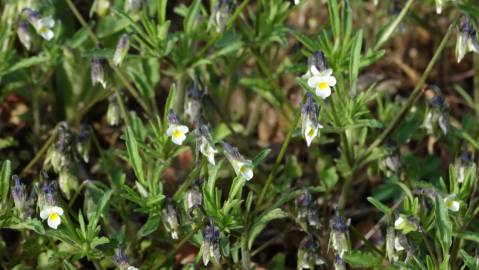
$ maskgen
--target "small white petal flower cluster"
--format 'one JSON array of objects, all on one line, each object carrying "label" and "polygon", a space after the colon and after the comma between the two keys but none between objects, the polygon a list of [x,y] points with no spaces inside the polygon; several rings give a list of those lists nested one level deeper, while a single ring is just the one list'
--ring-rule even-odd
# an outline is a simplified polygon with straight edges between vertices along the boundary
[{"label": "small white petal flower cluster", "polygon": [[[223,142],[224,154],[232,166],[236,174],[248,181],[253,178],[253,172],[252,161],[246,159],[239,153],[238,149],[228,144]],[[215,165],[215,156],[218,152],[212,139],[208,126],[197,120],[197,127],[195,130],[197,151],[206,157],[210,164]],[[177,115],[171,110],[168,116],[167,121],[169,125],[166,131],[166,135],[171,138],[172,142],[178,145],[182,145],[190,129],[186,125],[181,125]]]}]

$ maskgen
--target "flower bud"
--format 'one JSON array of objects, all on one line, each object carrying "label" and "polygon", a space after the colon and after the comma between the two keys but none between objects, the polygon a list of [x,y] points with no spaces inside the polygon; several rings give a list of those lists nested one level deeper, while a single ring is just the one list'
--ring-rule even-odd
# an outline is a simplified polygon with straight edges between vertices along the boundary
[{"label": "flower bud", "polygon": [[91,138],[90,129],[87,125],[82,125],[80,129],[80,131],[77,137],[76,145],[76,149],[79,154],[86,164],[89,162],[89,158],[91,146]]},{"label": "flower bud", "polygon": [[315,202],[312,198],[311,194],[310,194],[306,188],[301,195],[296,198],[295,202],[298,213],[297,217],[299,220],[314,228],[320,228],[319,214],[319,210]]},{"label": "flower bud", "polygon": [[477,40],[477,34],[476,30],[472,24],[469,16],[464,16],[459,25],[458,33],[457,35],[456,49],[455,51],[458,64],[464,57],[466,53],[471,51],[479,54],[479,43]]},{"label": "flower bud", "polygon": [[95,3],[95,10],[98,15],[98,16],[102,17],[106,15],[111,5],[110,1],[108,0],[96,0]]},{"label": "flower bud", "polygon": [[108,105],[106,118],[107,122],[110,126],[117,126],[120,122],[120,108],[118,103],[117,100],[116,94],[113,94],[109,97],[108,101]]},{"label": "flower bud", "polygon": [[23,218],[26,216],[27,209],[27,198],[26,189],[25,185],[21,183],[19,178],[18,175],[13,175],[11,180],[15,181],[11,191],[13,196],[15,208],[19,211],[20,217]]},{"label": "flower bud", "polygon": [[185,106],[184,110],[186,115],[188,116],[190,123],[194,123],[199,118],[201,110],[201,103],[202,99],[205,94],[206,90],[201,89],[201,87],[199,83],[195,82],[190,88],[189,86],[187,93],[185,102]]},{"label": "flower bud", "polygon": [[325,263],[323,259],[319,256],[320,252],[319,245],[316,243],[311,235],[307,235],[301,242],[299,246],[297,256],[298,260],[297,265],[297,269],[301,270],[302,269],[315,269],[315,266],[324,265]]},{"label": "flower bud", "polygon": [[346,266],[344,261],[341,256],[337,255],[336,254],[334,265],[334,269],[337,270],[346,270]]},{"label": "flower bud", "polygon": [[178,230],[179,224],[177,214],[175,207],[171,202],[167,202],[163,210],[162,209],[163,217],[163,223],[167,231],[171,235],[172,239],[177,239],[179,238],[179,234]]},{"label": "flower bud", "polygon": [[93,87],[97,82],[101,84],[103,88],[106,88],[106,83],[104,71],[105,62],[104,59],[96,58],[98,57],[93,57],[91,60],[91,78]]},{"label": "flower bud", "polygon": [[336,213],[333,219],[330,220],[330,226],[331,230],[330,241],[334,250],[341,259],[345,253],[349,251],[348,232],[349,220],[347,224],[341,215],[340,216],[339,210],[336,210]]},{"label": "flower bud", "polygon": [[409,217],[405,215],[401,214],[395,221],[394,225],[394,229],[402,231],[403,234],[407,234],[413,231],[415,231],[419,230],[419,226],[417,220],[413,217]]},{"label": "flower bud", "polygon": [[186,193],[185,198],[185,205],[189,216],[191,217],[193,212],[197,209],[202,207],[203,202],[203,198],[202,196],[200,180],[197,180],[192,186]]},{"label": "flower bud", "polygon": [[28,50],[32,49],[31,48],[32,42],[32,37],[30,32],[28,28],[27,22],[24,20],[20,20],[18,24],[17,30],[17,34],[20,41],[23,46]]},{"label": "flower bud", "polygon": [[113,58],[113,62],[116,66],[120,66],[127,54],[130,46],[129,41],[131,34],[123,34],[119,39],[117,43],[115,52]]},{"label": "flower bud", "polygon": [[215,165],[215,161],[214,156],[219,151],[215,148],[211,134],[207,125],[200,123],[198,123],[197,127],[195,130],[196,140],[196,144],[197,152],[199,152],[206,157],[209,163],[213,165]]},{"label": "flower bud", "polygon": [[144,0],[126,0],[125,3],[125,10],[128,11],[135,13],[139,11],[141,8],[143,4]]},{"label": "flower bud", "polygon": [[213,12],[210,19],[209,25],[213,25],[214,26],[216,31],[219,33],[223,32],[227,22],[234,8],[234,3],[230,0],[218,0],[216,4]]},{"label": "flower bud", "polygon": [[474,166],[474,164],[471,160],[470,156],[467,150],[467,146],[464,146],[462,153],[459,158],[456,159],[455,164],[456,174],[458,183],[463,183],[467,174],[468,170],[470,170],[470,168]]},{"label": "flower bud", "polygon": [[203,231],[203,262],[205,266],[207,265],[210,260],[212,260],[217,263],[219,263],[221,258],[220,249],[220,230],[215,226],[211,220],[206,226]]}]

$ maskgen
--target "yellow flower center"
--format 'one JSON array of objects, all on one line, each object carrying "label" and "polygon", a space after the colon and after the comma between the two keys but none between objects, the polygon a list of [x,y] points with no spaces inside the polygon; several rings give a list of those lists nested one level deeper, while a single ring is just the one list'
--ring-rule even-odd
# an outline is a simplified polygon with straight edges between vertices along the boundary
[{"label": "yellow flower center", "polygon": [[240,172],[243,174],[247,172],[248,168],[246,166],[242,166],[240,169]]},{"label": "yellow flower center", "polygon": [[449,208],[452,208],[453,204],[453,202],[454,201],[450,200],[446,202],[446,206]]},{"label": "yellow flower center", "polygon": [[49,217],[49,218],[51,221],[55,221],[59,219],[60,218],[58,214],[55,212],[53,213],[51,213]]},{"label": "yellow flower center", "polygon": [[45,26],[43,26],[41,27],[39,32],[42,33],[46,33],[48,30],[49,29]]},{"label": "yellow flower center", "polygon": [[317,87],[321,90],[326,90],[328,87],[328,83],[326,82],[319,82],[317,85]]},{"label": "yellow flower center", "polygon": [[307,133],[308,136],[310,137],[314,136],[314,131],[316,131],[312,128],[309,128],[309,131]]},{"label": "yellow flower center", "polygon": [[176,138],[176,139],[181,137],[182,136],[182,132],[179,130],[175,130],[173,133],[173,137]]}]

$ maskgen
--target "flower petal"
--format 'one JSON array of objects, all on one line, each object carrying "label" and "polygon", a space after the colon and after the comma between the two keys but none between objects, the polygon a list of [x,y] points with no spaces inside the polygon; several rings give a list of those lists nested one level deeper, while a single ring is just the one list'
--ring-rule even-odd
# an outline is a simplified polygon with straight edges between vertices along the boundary
[{"label": "flower petal", "polygon": [[172,136],[171,138],[173,142],[174,143],[178,145],[182,145],[182,143],[186,138],[186,137],[182,132],[181,135],[177,137],[176,136]]},{"label": "flower petal", "polygon": [[310,71],[312,75],[312,76],[316,76],[320,75],[321,72],[319,71],[315,65],[313,65],[310,67]]},{"label": "flower petal", "polygon": [[41,35],[44,39],[48,41],[52,39],[54,36],[54,34],[52,30],[49,29],[47,30],[46,31],[41,33]]},{"label": "flower petal", "polygon": [[336,81],[337,82],[335,77],[333,76],[328,76],[327,75],[326,80],[328,84],[328,85],[332,87],[336,85]]},{"label": "flower petal", "polygon": [[312,88],[316,88],[317,84],[322,81],[322,77],[320,76],[314,76],[310,78],[309,77],[307,84],[308,82],[308,86],[310,86]]},{"label": "flower petal", "polygon": [[53,218],[49,217],[47,221],[48,226],[53,229],[57,229],[58,227],[61,223],[61,218],[58,216],[57,218]]},{"label": "flower petal", "polygon": [[317,87],[315,92],[317,96],[323,99],[324,99],[328,98],[331,94],[331,89],[329,86],[325,89],[322,89],[322,90],[318,88]]},{"label": "flower petal", "polygon": [[48,218],[51,212],[51,207],[46,207],[42,209],[40,213],[40,216],[42,220],[44,220]]}]

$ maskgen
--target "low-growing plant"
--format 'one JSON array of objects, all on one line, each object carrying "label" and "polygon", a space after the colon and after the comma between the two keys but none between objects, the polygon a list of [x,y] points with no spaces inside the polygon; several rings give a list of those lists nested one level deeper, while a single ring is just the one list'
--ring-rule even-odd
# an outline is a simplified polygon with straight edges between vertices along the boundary
[{"label": "low-growing plant", "polygon": [[0,32],[0,268],[5,269],[305,269],[479,269],[479,210],[477,169],[479,98],[479,55],[478,25],[479,7],[475,0],[371,1],[339,0],[244,0],[178,1],[128,0],[60,1],[2,0]]}]

